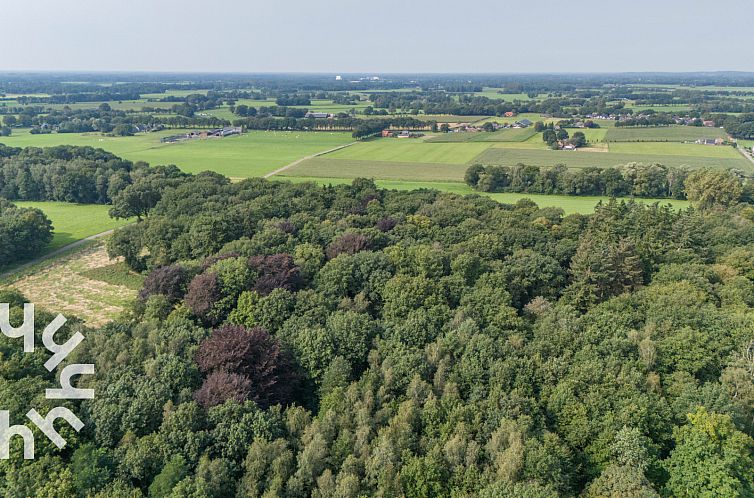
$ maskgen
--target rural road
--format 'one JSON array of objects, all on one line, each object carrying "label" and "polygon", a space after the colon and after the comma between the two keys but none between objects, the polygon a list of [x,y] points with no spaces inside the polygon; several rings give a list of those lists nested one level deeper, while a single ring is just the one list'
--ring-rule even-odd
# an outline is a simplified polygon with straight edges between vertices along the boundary
[{"label": "rural road", "polygon": [[0,273],[0,280],[13,274],[21,271],[31,266],[69,251],[90,241],[109,235],[114,232],[114,228],[106,231],[86,237],[71,243],[53,251],[5,272]]},{"label": "rural road", "polygon": [[264,175],[263,174],[263,178],[269,178],[299,164],[304,161],[317,157],[340,150],[353,145],[358,142],[352,142],[347,144],[343,145],[321,152],[298,159],[289,164]]}]

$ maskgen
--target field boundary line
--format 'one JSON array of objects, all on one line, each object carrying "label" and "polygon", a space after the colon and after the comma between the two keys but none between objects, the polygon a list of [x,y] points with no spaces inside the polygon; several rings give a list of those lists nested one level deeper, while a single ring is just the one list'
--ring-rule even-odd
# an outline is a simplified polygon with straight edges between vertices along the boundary
[{"label": "field boundary line", "polygon": [[90,242],[109,235],[113,233],[115,229],[110,229],[103,232],[97,233],[70,243],[51,252],[17,266],[0,274],[0,280],[4,280],[9,277],[17,273],[19,273],[35,265],[43,262],[74,251],[81,246],[83,246]]},{"label": "field boundary line", "polygon": [[278,174],[307,160],[334,152],[351,146],[357,143],[356,141],[346,144],[324,151],[300,158],[284,166],[266,174],[261,177],[263,178],[269,178]]}]

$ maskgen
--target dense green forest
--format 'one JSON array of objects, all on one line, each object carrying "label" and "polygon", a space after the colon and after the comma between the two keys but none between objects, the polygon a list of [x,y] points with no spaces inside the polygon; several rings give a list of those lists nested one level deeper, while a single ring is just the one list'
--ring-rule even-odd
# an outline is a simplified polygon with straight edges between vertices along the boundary
[{"label": "dense green forest", "polygon": [[[754,496],[754,208],[706,195],[689,210],[614,201],[599,205],[591,216],[569,215],[525,201],[508,206],[480,196],[461,196],[426,190],[407,192],[381,190],[367,179],[336,187],[251,180],[235,183],[215,173],[137,178],[113,198],[114,214],[139,215],[141,221],[119,229],[109,242],[108,251],[149,276],[130,311],[117,321],[92,331],[70,317],[65,329],[87,335],[69,361],[96,364],[96,376],[82,376],[81,386],[97,389],[93,400],[67,402],[87,425],[80,433],[62,430],[70,445],[59,451],[39,435],[36,461],[23,462],[17,440],[10,460],[0,462],[0,494],[5,496],[90,497],[357,497]],[[0,395],[16,424],[31,405],[45,413],[44,388],[55,380],[43,366],[46,354],[22,354],[17,340],[0,336]],[[12,318],[21,320],[23,296],[4,291],[1,301],[12,303]],[[53,316],[37,313],[38,334]]]},{"label": "dense green forest", "polygon": [[[148,202],[148,191],[162,190],[165,178],[186,176],[174,166],[158,166],[150,168],[147,163],[128,161],[102,149],[64,145],[53,147],[10,147],[0,144],[0,198],[29,201],[51,201],[74,202],[85,204],[111,204],[120,192],[127,191],[118,199],[130,198],[132,210],[137,204],[133,198],[137,190],[143,202]],[[139,187],[130,187],[137,182]]]}]

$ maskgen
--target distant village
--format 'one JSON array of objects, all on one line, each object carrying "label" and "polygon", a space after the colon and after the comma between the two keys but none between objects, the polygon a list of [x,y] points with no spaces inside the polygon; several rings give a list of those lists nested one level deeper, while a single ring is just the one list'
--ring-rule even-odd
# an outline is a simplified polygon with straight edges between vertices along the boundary
[{"label": "distant village", "polygon": [[242,127],[227,127],[201,131],[193,131],[182,134],[168,136],[161,138],[161,142],[166,143],[172,143],[189,140],[217,138],[221,138],[229,136],[238,135],[243,133]]}]

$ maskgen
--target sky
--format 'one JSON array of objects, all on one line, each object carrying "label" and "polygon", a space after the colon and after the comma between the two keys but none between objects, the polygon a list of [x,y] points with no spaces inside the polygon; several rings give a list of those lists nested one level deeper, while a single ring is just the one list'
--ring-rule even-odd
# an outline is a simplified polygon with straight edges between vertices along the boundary
[{"label": "sky", "polygon": [[754,71],[754,57],[751,53],[754,31],[749,0],[720,0],[700,6],[696,0],[452,0],[263,0],[23,0],[0,0],[0,31],[5,41],[0,56],[0,71],[48,70],[52,71],[267,72],[374,73],[504,73],[676,71]]}]

